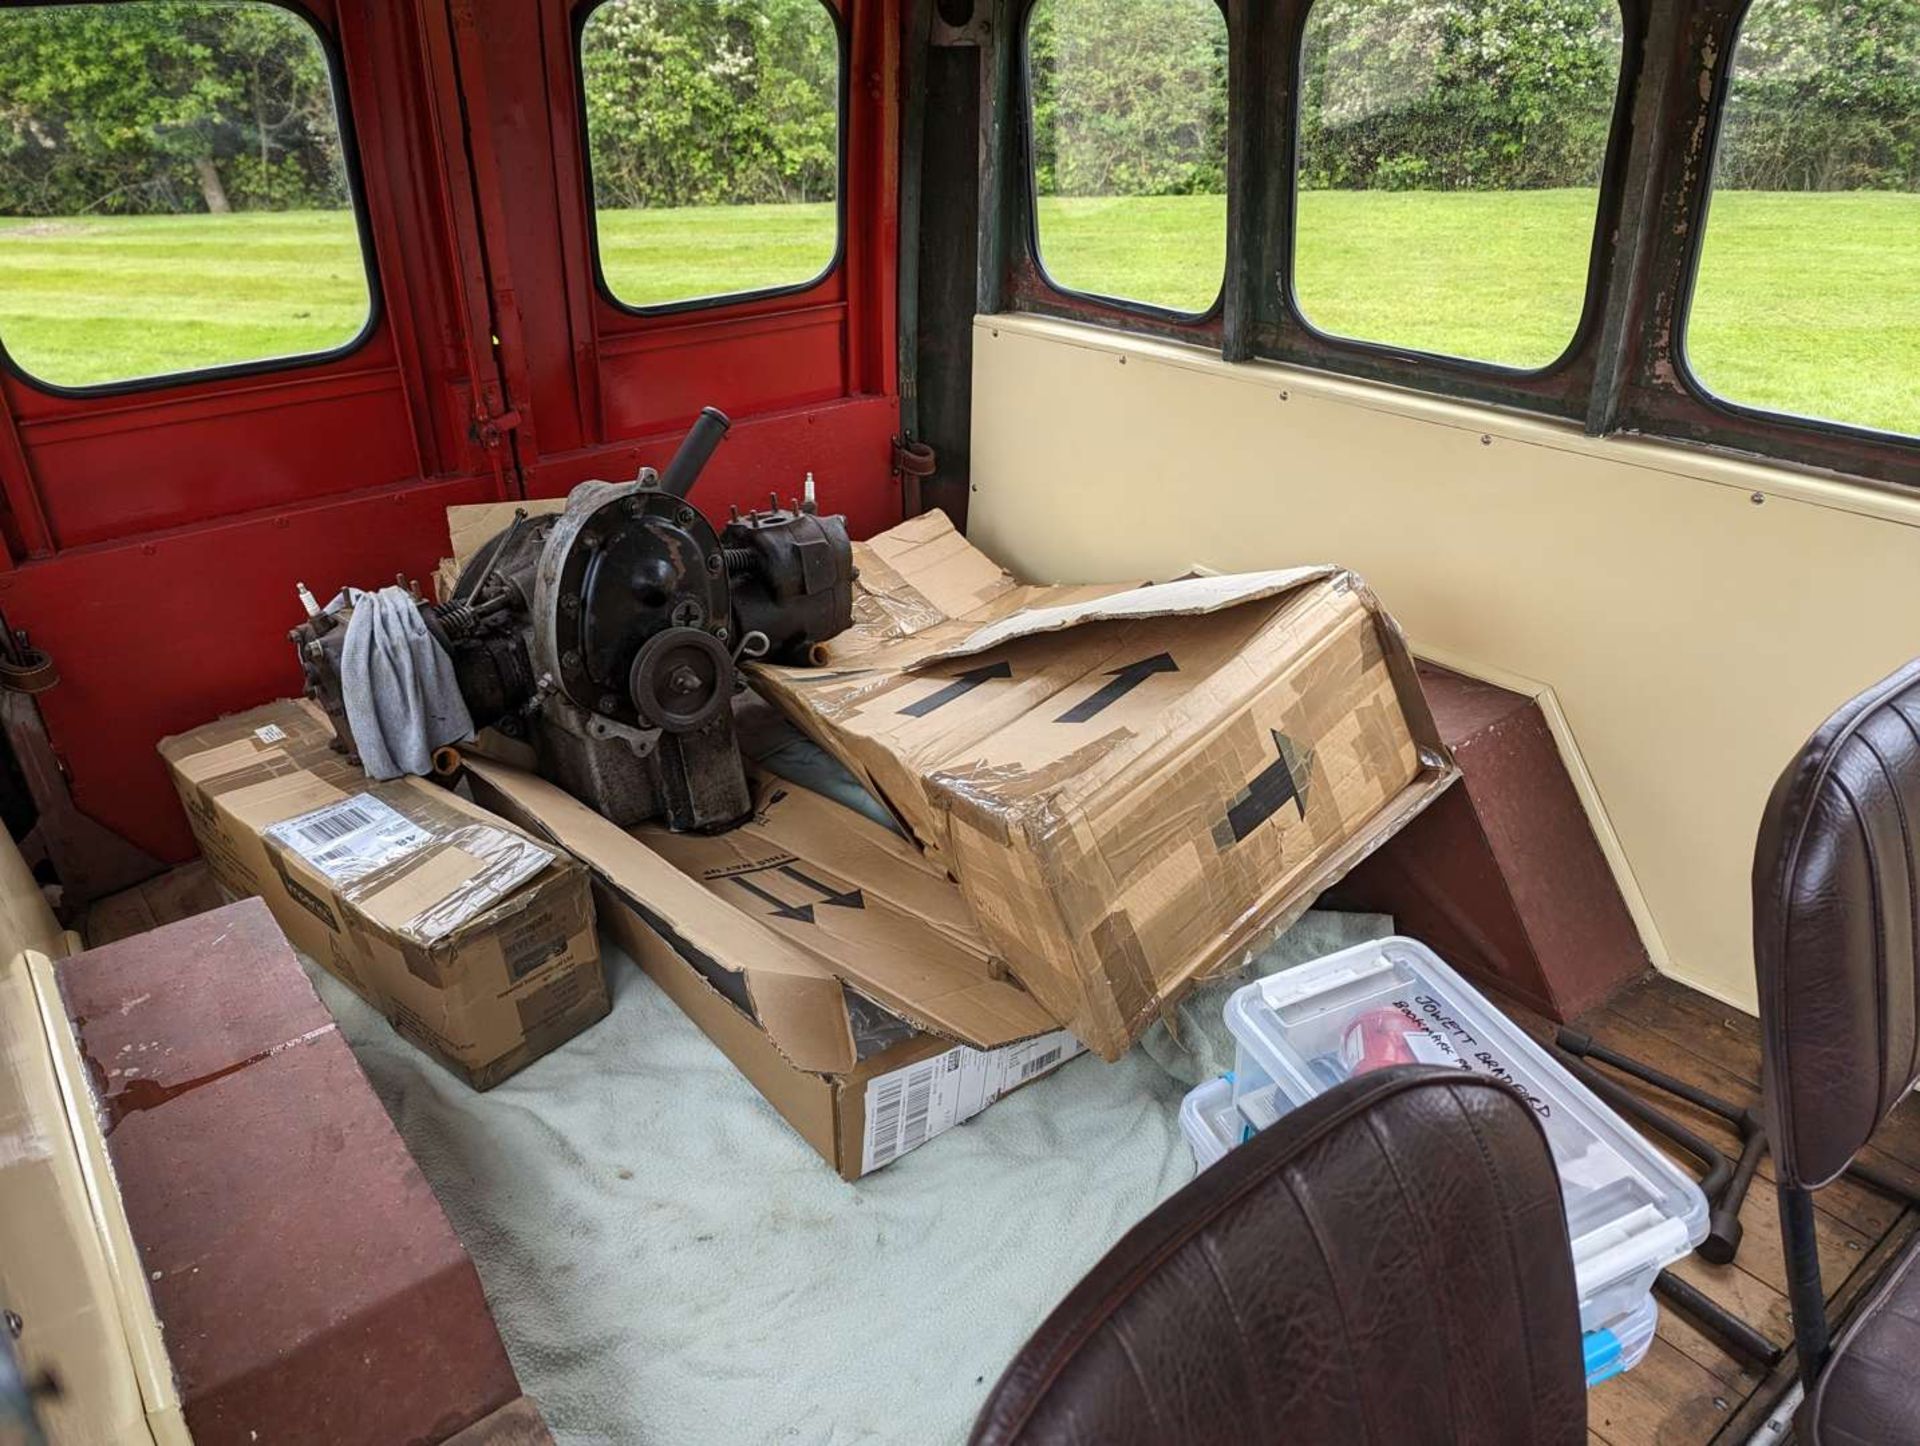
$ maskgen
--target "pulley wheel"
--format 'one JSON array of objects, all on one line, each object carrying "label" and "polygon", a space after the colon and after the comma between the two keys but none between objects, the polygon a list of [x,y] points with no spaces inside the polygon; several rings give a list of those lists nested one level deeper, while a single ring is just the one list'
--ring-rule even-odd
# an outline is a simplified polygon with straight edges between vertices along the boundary
[{"label": "pulley wheel", "polygon": [[636,656],[630,672],[630,691],[636,711],[649,725],[675,733],[691,732],[705,726],[730,705],[735,670],[725,645],[709,633],[696,628],[674,627],[658,632],[643,645]]}]

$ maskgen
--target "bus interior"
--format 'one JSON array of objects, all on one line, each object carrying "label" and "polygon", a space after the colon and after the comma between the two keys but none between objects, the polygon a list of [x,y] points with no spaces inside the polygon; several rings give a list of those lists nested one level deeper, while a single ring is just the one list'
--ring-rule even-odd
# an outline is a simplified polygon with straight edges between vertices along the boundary
[{"label": "bus interior", "polygon": [[28,1446],[1052,1442],[1912,1446],[1920,1422],[1920,723],[1920,0],[11,0],[0,7],[0,1166],[0,1443]]}]

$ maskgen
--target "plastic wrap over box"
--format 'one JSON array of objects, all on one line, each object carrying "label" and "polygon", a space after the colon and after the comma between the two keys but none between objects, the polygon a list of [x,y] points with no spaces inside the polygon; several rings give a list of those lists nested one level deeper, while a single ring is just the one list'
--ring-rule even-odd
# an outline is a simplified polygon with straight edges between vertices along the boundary
[{"label": "plastic wrap over box", "polygon": [[1019,584],[933,512],[857,546],[856,626],[829,645],[824,668],[755,667],[755,684],[881,797],[931,858],[956,878],[991,944],[1040,1003],[1102,1057],[1115,1058],[1192,983],[1235,966],[1302,913],[1319,893],[1414,816],[1455,777],[1398,628],[1355,574],[1326,566],[1134,586],[1046,587]]},{"label": "plastic wrap over box", "polygon": [[605,1015],[610,1003],[599,955],[589,879],[578,863],[445,789],[417,778],[375,783],[331,747],[333,731],[323,713],[305,701],[282,701],[217,721],[159,744],[201,849],[216,879],[235,895],[260,895],[294,943],[383,1012],[396,1028],[478,1089],[495,1084]]}]

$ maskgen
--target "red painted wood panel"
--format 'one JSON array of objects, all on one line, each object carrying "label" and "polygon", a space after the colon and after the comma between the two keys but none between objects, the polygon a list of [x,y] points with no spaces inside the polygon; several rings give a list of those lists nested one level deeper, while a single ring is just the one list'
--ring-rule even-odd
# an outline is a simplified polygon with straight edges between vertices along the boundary
[{"label": "red painted wood panel", "polygon": [[[41,704],[81,808],[164,860],[186,857],[190,839],[152,746],[161,736],[292,690],[299,678],[284,632],[296,618],[295,579],[320,592],[430,570],[445,548],[445,506],[516,494],[555,495],[586,478],[627,476],[670,455],[684,421],[705,404],[727,407],[737,424],[695,500],[715,517],[817,475],[822,500],[864,536],[901,515],[889,444],[899,427],[894,351],[898,61],[894,14],[884,0],[845,0],[849,40],[845,249],[840,267],[806,293],[680,315],[636,317],[600,295],[593,271],[569,0],[317,0],[306,8],[340,49],[382,304],[367,343],[330,363],[90,397],[58,396],[0,377],[0,607],[55,656],[64,680]],[[487,419],[502,419],[499,446],[484,445]]]},{"label": "red painted wood panel", "polygon": [[182,860],[192,854],[191,838],[154,746],[160,738],[257,703],[297,692],[302,680],[285,633],[302,617],[293,584],[302,579],[324,600],[343,583],[377,584],[401,571],[426,579],[446,548],[445,508],[492,497],[491,482],[476,479],[372,493],[333,503],[153,535],[142,541],[72,550],[0,575],[0,607],[58,661],[63,681],[40,699],[51,735],[69,771],[75,801],[82,810],[162,859]]}]

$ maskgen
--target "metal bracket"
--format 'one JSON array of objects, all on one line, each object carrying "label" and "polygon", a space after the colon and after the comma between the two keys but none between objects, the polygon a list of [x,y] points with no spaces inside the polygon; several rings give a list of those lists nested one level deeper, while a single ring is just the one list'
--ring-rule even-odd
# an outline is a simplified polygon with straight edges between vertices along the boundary
[{"label": "metal bracket", "polygon": [[519,411],[511,409],[501,413],[480,418],[477,429],[477,437],[481,444],[488,449],[496,449],[504,445],[509,435],[519,427],[522,419]]}]

